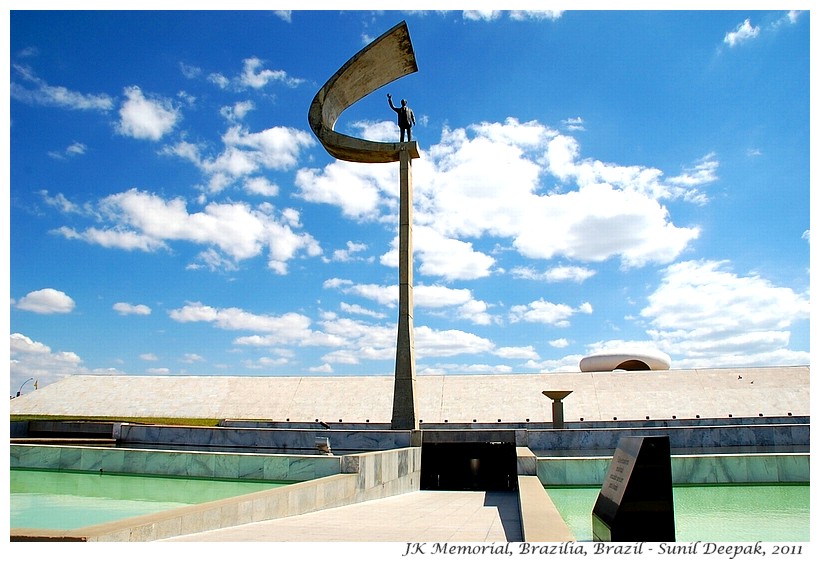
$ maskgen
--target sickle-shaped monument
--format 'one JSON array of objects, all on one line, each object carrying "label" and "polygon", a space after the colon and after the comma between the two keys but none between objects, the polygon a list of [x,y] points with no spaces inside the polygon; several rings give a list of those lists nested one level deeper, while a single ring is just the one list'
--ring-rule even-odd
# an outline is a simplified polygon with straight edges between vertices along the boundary
[{"label": "sickle-shaped monument", "polygon": [[337,159],[363,163],[375,163],[400,162],[399,265],[399,312],[392,419],[391,424],[392,429],[413,430],[419,429],[415,391],[415,366],[413,312],[412,211],[412,159],[419,157],[417,142],[388,143],[364,140],[335,132],[334,126],[343,111],[370,93],[399,78],[418,71],[415,56],[406,23],[401,22],[376,39],[355,55],[337,71],[317,93],[312,102],[308,114],[310,127],[329,154]]},{"label": "sickle-shaped monument", "polygon": [[311,128],[328,153],[338,159],[355,162],[372,163],[394,162],[400,160],[400,153],[403,148],[409,151],[411,158],[419,158],[417,143],[389,143],[369,141],[342,134],[333,129],[343,111],[370,93],[399,78],[419,71],[406,23],[401,22],[380,36],[351,58],[334,74],[316,94],[309,109],[308,120]]}]

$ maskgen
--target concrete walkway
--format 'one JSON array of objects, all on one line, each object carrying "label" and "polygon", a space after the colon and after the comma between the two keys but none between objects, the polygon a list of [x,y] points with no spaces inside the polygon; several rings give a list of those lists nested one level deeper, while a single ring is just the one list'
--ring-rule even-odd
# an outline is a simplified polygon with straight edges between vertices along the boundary
[{"label": "concrete walkway", "polygon": [[186,541],[239,542],[267,541],[274,542],[429,542],[452,541],[475,542],[521,542],[522,538],[517,492],[484,492],[420,491],[382,499],[301,515],[181,536],[165,540],[176,542]]}]

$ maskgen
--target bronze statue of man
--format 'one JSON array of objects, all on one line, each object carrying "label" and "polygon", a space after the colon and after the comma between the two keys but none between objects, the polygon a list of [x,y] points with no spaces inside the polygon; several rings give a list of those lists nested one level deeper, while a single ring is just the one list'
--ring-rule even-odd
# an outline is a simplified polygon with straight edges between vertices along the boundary
[{"label": "bronze statue of man", "polygon": [[388,92],[387,96],[390,107],[397,113],[397,120],[400,131],[400,142],[404,142],[405,132],[407,133],[407,142],[411,142],[411,128],[415,123],[415,118],[412,110],[407,105],[407,101],[404,99],[401,100],[401,107],[394,107],[392,100],[392,96]]}]

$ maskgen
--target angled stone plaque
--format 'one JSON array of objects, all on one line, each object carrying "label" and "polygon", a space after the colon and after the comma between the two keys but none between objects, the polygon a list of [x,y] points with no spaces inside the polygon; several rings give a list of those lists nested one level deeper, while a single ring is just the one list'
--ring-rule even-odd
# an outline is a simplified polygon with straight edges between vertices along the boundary
[{"label": "angled stone plaque", "polygon": [[675,540],[675,526],[669,436],[648,436],[644,437],[624,437],[620,439],[593,510],[592,517],[593,539],[597,541],[628,541],[667,542]]}]

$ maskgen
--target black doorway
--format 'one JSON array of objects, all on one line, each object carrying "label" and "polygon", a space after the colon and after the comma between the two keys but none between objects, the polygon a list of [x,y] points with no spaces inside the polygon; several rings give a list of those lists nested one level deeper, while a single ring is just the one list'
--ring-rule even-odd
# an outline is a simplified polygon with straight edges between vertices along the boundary
[{"label": "black doorway", "polygon": [[517,458],[514,443],[493,443],[430,443],[422,445],[421,479],[420,484],[421,490],[463,490],[486,491],[515,491],[517,487]]}]

